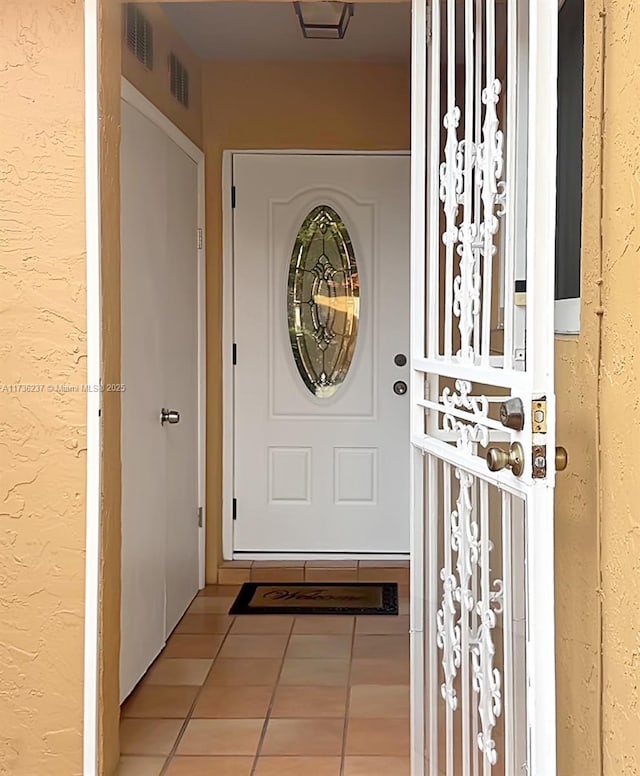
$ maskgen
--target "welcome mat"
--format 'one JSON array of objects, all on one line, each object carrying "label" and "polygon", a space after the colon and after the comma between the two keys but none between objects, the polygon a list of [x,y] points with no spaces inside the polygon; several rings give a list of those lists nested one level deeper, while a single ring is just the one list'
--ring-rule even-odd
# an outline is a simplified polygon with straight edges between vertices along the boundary
[{"label": "welcome mat", "polygon": [[229,612],[233,615],[260,614],[315,615],[398,615],[398,588],[396,582],[312,583],[267,583],[251,582],[244,583]]}]

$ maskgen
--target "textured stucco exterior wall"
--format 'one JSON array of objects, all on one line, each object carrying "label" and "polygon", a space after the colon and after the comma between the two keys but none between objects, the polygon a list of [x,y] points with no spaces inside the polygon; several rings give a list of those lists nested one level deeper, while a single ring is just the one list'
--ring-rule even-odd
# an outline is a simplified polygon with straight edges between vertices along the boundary
[{"label": "textured stucco exterior wall", "polygon": [[[405,65],[346,62],[338,63],[310,63],[234,62],[230,63],[205,63],[203,75],[203,113],[207,203],[207,333],[208,341],[207,516],[207,582],[216,582],[221,548],[222,454],[222,355],[221,348],[222,312],[222,213],[221,184],[223,151],[229,149],[302,149],[405,150],[410,147],[410,69]],[[325,93],[327,83],[332,84],[331,115],[340,117],[339,122],[319,111],[312,95]]]},{"label": "textured stucco exterior wall", "polygon": [[599,553],[597,417],[596,411],[599,350],[600,236],[600,167],[602,80],[601,22],[599,1],[587,0],[585,24],[584,154],[581,333],[578,337],[556,337],[556,386],[558,413],[558,444],[566,446],[570,457],[567,471],[558,475],[556,495],[556,621],[558,776],[597,776],[600,772],[600,700]]},{"label": "textured stucco exterior wall", "polygon": [[86,436],[86,393],[48,390],[48,385],[80,385],[86,382],[86,332],[84,174],[83,3],[72,0],[3,0],[0,17],[0,382],[4,386],[18,383],[46,385],[40,393],[0,393],[0,773],[14,776],[81,775],[82,731]]},{"label": "textured stucco exterior wall", "polygon": [[640,3],[625,0],[606,0],[603,162],[603,219],[602,223],[603,265],[602,304],[603,311],[602,370],[600,393],[602,437],[601,489],[602,509],[603,681],[603,710],[604,776],[636,776],[640,771],[640,348],[640,111]]},{"label": "textured stucco exterior wall", "polygon": [[620,0],[586,0],[586,20],[584,186],[582,325],[579,338],[557,342],[559,439],[572,453],[568,475],[560,475],[557,494],[557,584],[559,771],[561,775],[637,776],[640,771],[640,481],[638,476],[640,453],[640,364],[637,357],[640,340],[640,243],[638,203],[640,199],[640,49],[640,5]]}]

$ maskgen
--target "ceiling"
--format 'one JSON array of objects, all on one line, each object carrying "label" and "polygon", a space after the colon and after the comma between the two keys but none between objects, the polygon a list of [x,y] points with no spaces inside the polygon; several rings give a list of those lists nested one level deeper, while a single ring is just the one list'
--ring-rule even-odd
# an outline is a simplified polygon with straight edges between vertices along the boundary
[{"label": "ceiling", "polygon": [[205,60],[234,61],[377,61],[406,62],[410,59],[411,3],[357,3],[344,40],[320,40],[304,39],[292,3],[272,2],[185,2],[179,3],[163,3],[163,8],[175,27],[196,54]]}]

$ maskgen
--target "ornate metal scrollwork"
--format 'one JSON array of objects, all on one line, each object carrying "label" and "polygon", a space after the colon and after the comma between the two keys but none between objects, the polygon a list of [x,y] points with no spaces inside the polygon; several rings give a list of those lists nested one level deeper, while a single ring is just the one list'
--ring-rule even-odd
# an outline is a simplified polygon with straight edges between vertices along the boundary
[{"label": "ornate metal scrollwork", "polygon": [[497,752],[493,733],[502,712],[502,679],[500,671],[494,664],[496,650],[493,636],[498,616],[503,612],[503,581],[495,580],[485,599],[474,584],[493,549],[490,537],[481,535],[472,497],[474,475],[456,468],[454,473],[460,484],[455,506],[450,515],[450,532],[445,552],[452,552],[452,563],[440,571],[442,586],[442,600],[436,616],[436,642],[442,653],[443,681],[440,688],[442,697],[453,711],[458,711],[458,698],[454,684],[464,660],[470,662],[473,688],[478,698],[478,712],[480,724],[477,741],[478,748],[491,766],[497,763]]},{"label": "ornate metal scrollwork", "polygon": [[[457,134],[462,114],[458,106],[451,107],[444,116],[444,126],[447,131],[443,161],[440,167],[440,184],[439,193],[445,216],[445,229],[442,235],[443,244],[454,247],[459,258],[458,272],[453,279],[452,298],[453,313],[458,319],[460,342],[456,357],[465,362],[475,361],[474,338],[482,303],[482,283],[481,258],[490,259],[497,252],[495,237],[507,208],[506,185],[502,178],[504,167],[504,135],[499,126],[497,107],[502,89],[500,79],[494,79],[482,92],[482,102],[485,108],[481,142],[473,143],[467,139],[458,140]],[[462,209],[462,219],[459,223],[460,207],[466,200],[467,206]],[[482,204],[481,209],[475,206],[476,197]]]}]

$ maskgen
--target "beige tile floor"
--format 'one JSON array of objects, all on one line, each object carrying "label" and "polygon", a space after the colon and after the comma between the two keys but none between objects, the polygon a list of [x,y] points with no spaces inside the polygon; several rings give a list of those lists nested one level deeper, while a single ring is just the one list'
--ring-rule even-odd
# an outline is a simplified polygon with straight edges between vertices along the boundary
[{"label": "beige tile floor", "polygon": [[409,647],[406,585],[403,573],[397,573],[401,586],[401,612],[399,617],[264,616],[232,617],[226,614],[239,588],[235,586],[209,586],[198,595],[157,660],[123,707],[121,723],[121,762],[118,776],[374,776],[409,776]]}]

